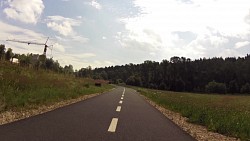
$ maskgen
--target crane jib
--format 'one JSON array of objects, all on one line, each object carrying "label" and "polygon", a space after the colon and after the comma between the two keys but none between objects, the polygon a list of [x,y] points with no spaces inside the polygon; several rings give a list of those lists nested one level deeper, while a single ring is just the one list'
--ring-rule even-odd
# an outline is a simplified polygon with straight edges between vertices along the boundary
[{"label": "crane jib", "polygon": [[[48,37],[45,43],[40,43],[27,41],[15,40],[16,39],[9,40],[5,40],[8,41],[22,43],[27,43],[28,45],[32,44],[37,45],[44,45],[44,50],[43,54],[46,55],[47,48],[49,47],[53,47],[53,45],[48,46],[47,43],[49,39],[49,37]],[[53,49],[51,48],[50,48],[51,50]]]}]

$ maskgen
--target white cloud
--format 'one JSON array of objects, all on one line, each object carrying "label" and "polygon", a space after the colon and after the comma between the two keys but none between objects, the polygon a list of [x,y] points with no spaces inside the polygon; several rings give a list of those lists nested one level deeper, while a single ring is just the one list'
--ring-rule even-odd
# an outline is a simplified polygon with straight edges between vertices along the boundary
[{"label": "white cloud", "polygon": [[134,48],[141,49],[147,51],[152,51],[161,49],[162,45],[162,41],[159,35],[155,33],[152,31],[143,29],[142,31],[141,31],[137,29],[132,29],[134,30],[129,30],[129,32],[120,33],[119,31],[116,36],[116,37],[122,46],[126,48],[131,48],[136,49]]},{"label": "white cloud", "polygon": [[56,44],[53,44],[53,50],[56,51],[61,52],[65,52],[65,47],[62,45],[58,43],[54,43]]},{"label": "white cloud", "polygon": [[96,1],[97,0],[92,0],[92,1],[88,3],[88,4],[97,9],[100,10],[102,9],[102,6],[100,5],[101,4]]},{"label": "white cloud", "polygon": [[55,36],[56,39],[61,42],[66,42],[64,43],[72,41],[83,43],[87,43],[89,40],[89,39],[84,37],[80,35],[76,35],[72,36],[64,37],[59,36]]},{"label": "white cloud", "polygon": [[5,0],[1,1],[0,2],[0,7],[2,7],[7,4],[8,4],[8,1],[3,1]]},{"label": "white cloud", "polygon": [[103,35],[102,39],[105,40],[108,38],[104,36]]},{"label": "white cloud", "polygon": [[62,35],[67,36],[74,35],[75,33],[74,29],[73,31],[73,26],[80,26],[81,22],[78,20],[73,19],[69,18],[67,18],[60,16],[48,16],[47,20],[46,18],[47,23],[47,27],[51,28],[52,30],[56,31]]},{"label": "white cloud", "polygon": [[59,61],[61,66],[69,65],[69,64],[73,65],[74,69],[87,68],[85,67],[91,66],[92,68],[99,67],[115,65],[115,63],[111,61],[107,60],[99,60],[95,57],[97,57],[97,55],[93,53],[82,53],[78,54],[66,53],[60,53],[57,52],[53,53],[53,59],[57,60]]},{"label": "white cloud", "polygon": [[250,9],[249,12],[247,16],[245,18],[245,22],[250,25]]},{"label": "white cloud", "polygon": [[176,0],[186,4],[193,4],[193,1],[191,0]]},{"label": "white cloud", "polygon": [[[235,43],[243,39],[248,40],[250,39],[248,36],[250,35],[249,17],[250,1],[248,0],[229,1],[225,0],[206,1],[196,0],[154,0],[156,1],[135,0],[134,3],[136,7],[140,7],[141,13],[136,17],[121,18],[119,21],[125,25],[125,30],[120,33],[116,36],[117,41],[124,47],[136,49],[142,51],[148,51],[157,53],[157,55],[165,57],[169,55],[187,56],[191,58],[217,56],[226,49],[229,55],[231,53],[239,54],[233,47]],[[187,35],[193,36],[191,38]],[[232,42],[231,39],[235,39]]]},{"label": "white cloud", "polygon": [[78,19],[82,19],[82,16],[77,16]]},{"label": "white cloud", "polygon": [[96,67],[111,66],[116,64],[115,63],[111,61],[105,60],[96,60],[91,63],[93,66],[91,66],[95,68]]},{"label": "white cloud", "polygon": [[78,58],[83,59],[94,57],[97,55],[93,53],[83,53],[81,54],[73,54],[74,56]]},{"label": "white cloud", "polygon": [[47,24],[47,28],[48,27],[55,31],[64,36],[65,37],[62,37],[56,36],[57,39],[64,41],[69,41],[69,40],[78,42],[83,43],[85,43],[89,41],[89,39],[82,36],[77,33],[74,29],[74,27],[79,26],[81,25],[81,21],[79,20],[74,19],[70,18],[66,18],[61,16],[48,16],[46,20]]},{"label": "white cloud", "polygon": [[148,53],[152,56],[156,56],[156,54],[157,53],[153,52]]},{"label": "white cloud", "polygon": [[83,43],[87,43],[89,40],[89,39],[79,35],[74,35],[76,36],[72,36],[71,38],[74,42],[75,41]]},{"label": "white cloud", "polygon": [[249,41],[245,41],[243,42],[238,42],[235,44],[235,48],[238,49],[246,46],[250,44],[250,42]]},{"label": "white cloud", "polygon": [[3,11],[7,16],[9,18],[20,21],[24,23],[27,23],[36,24],[40,17],[45,7],[42,0],[8,0],[8,7],[3,10]]}]

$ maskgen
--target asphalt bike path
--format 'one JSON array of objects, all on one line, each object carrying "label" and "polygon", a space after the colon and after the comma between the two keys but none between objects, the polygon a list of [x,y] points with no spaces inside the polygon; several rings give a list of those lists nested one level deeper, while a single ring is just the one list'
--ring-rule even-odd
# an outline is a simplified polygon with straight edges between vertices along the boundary
[{"label": "asphalt bike path", "polygon": [[133,89],[121,87],[117,87],[111,91],[89,99],[70,105],[42,114],[18,121],[0,126],[0,141],[193,141],[194,139],[156,109],[148,103]]}]

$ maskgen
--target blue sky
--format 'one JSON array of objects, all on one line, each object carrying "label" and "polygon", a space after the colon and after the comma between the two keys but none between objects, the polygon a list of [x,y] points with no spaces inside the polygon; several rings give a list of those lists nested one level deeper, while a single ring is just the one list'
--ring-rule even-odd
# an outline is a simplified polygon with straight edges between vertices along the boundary
[{"label": "blue sky", "polygon": [[48,49],[47,56],[59,61],[62,66],[72,64],[75,69],[84,68],[88,66],[99,67],[132,63],[141,63],[146,60],[160,61],[164,59],[169,59],[173,56],[183,56],[193,59],[213,57],[244,56],[250,53],[250,0],[244,0],[155,0],[153,1],[141,0],[40,0],[0,0],[0,43],[6,45],[6,48],[12,48],[15,53],[37,53],[41,54],[44,51],[42,46],[22,44],[4,41],[7,39],[14,39],[28,41],[45,42],[46,38],[51,37],[48,43],[54,46],[52,53]]}]

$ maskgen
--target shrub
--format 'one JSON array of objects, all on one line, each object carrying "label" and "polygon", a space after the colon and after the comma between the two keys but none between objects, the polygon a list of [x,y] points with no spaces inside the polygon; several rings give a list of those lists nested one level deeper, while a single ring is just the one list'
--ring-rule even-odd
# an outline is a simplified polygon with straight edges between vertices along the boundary
[{"label": "shrub", "polygon": [[166,84],[163,82],[161,82],[158,88],[161,90],[165,90],[166,88]]},{"label": "shrub", "polygon": [[225,94],[226,92],[226,87],[224,83],[220,83],[213,81],[212,81],[208,83],[205,88],[206,88],[206,92],[211,93],[216,93]]},{"label": "shrub", "polygon": [[241,93],[248,94],[250,94],[250,84],[248,83],[247,83],[241,87]]}]

